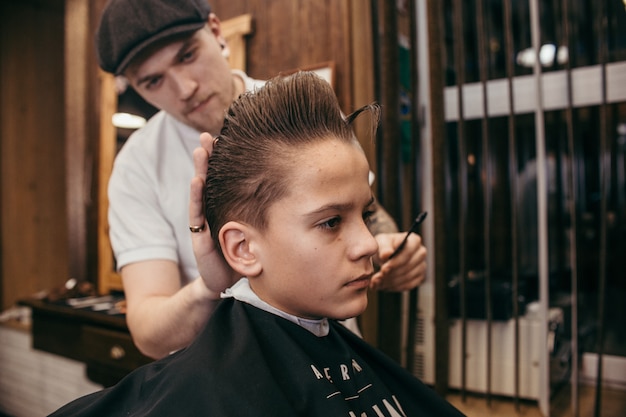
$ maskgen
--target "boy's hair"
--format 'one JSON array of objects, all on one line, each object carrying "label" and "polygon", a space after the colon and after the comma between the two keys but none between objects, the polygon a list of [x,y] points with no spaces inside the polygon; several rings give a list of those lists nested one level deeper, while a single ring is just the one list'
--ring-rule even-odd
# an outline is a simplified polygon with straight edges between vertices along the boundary
[{"label": "boy's hair", "polygon": [[364,111],[371,112],[372,133],[376,128],[379,118],[379,107],[375,104],[364,106],[346,117],[341,112],[337,98],[330,84],[312,72],[299,72],[285,77],[275,77],[259,90],[245,93],[232,103],[227,112],[222,130],[216,141],[209,163],[204,194],[205,214],[214,240],[219,247],[218,231],[229,221],[240,221],[263,230],[266,225],[266,213],[271,204],[286,196],[290,179],[288,174],[298,169],[295,156],[307,145],[327,140],[337,140],[348,143],[357,143],[351,125],[356,117]]}]

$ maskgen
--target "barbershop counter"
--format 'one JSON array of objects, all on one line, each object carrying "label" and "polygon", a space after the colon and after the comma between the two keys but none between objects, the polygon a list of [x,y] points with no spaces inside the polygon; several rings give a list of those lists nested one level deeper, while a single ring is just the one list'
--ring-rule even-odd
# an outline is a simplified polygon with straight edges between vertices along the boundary
[{"label": "barbershop counter", "polygon": [[20,300],[20,304],[32,308],[32,326],[33,348],[83,362],[87,365],[87,377],[94,382],[106,386],[114,385],[132,370],[152,360],[140,353],[133,343],[126,324],[125,315],[116,307],[123,303],[123,295],[107,295],[64,300],[54,302],[37,299]]}]

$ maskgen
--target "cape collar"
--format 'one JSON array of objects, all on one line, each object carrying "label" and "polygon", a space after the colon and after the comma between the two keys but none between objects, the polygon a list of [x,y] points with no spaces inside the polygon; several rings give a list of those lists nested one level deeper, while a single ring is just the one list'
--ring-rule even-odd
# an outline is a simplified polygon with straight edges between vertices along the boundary
[{"label": "cape collar", "polygon": [[259,298],[250,287],[248,279],[243,277],[234,285],[226,290],[221,294],[221,298],[233,298],[239,301],[249,304],[258,308],[289,320],[299,325],[318,337],[323,337],[328,335],[329,331],[329,324],[327,318],[315,320],[301,318],[287,313],[272,306]]}]

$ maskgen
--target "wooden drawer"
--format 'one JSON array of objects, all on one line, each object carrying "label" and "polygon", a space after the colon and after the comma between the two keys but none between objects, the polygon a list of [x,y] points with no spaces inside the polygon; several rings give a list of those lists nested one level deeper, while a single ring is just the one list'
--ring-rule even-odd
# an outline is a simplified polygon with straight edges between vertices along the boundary
[{"label": "wooden drawer", "polygon": [[134,344],[131,337],[128,333],[86,325],[83,327],[83,333],[85,353],[87,360],[101,363],[104,365],[132,370],[151,361],[151,359],[141,354]]},{"label": "wooden drawer", "polygon": [[125,332],[108,329],[100,328],[88,325],[84,325],[82,335],[82,346],[84,347],[85,361],[88,367],[88,375],[90,379],[97,381],[106,386],[112,385],[116,383],[127,374],[136,368],[153,360],[141,354],[134,344],[130,335]]},{"label": "wooden drawer", "polygon": [[124,316],[120,314],[112,315],[84,308],[75,308],[63,303],[54,303],[36,299],[27,299],[19,301],[21,305],[29,306],[32,310],[32,320],[33,348],[45,351],[83,362],[87,365],[87,377],[97,383],[107,386],[113,385],[134,369],[153,360],[141,354],[135,346],[129,333]]}]

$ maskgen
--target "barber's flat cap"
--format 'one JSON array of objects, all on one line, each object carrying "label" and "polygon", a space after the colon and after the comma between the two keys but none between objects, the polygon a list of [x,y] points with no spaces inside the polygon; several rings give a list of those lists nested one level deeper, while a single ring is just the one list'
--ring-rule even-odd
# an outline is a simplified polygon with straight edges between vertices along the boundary
[{"label": "barber's flat cap", "polygon": [[100,66],[104,71],[120,75],[137,55],[155,43],[176,35],[194,32],[203,27],[211,10],[207,0],[110,0],[105,7],[96,34],[96,49]]}]

